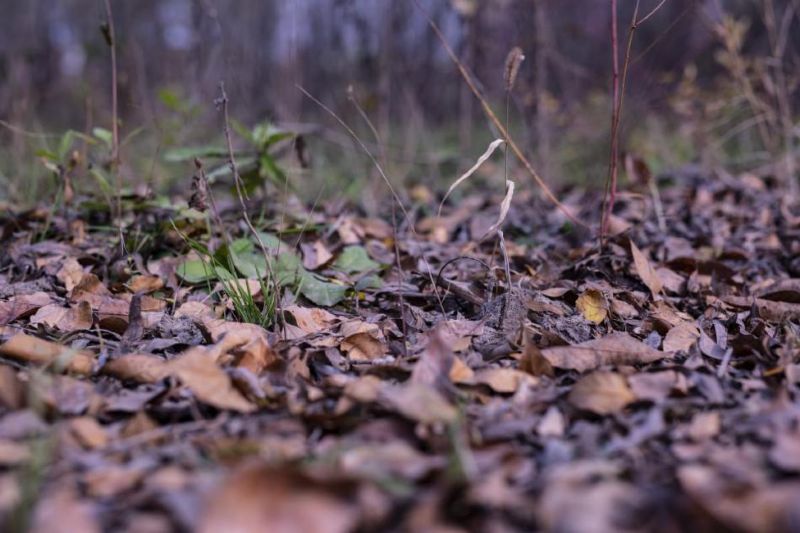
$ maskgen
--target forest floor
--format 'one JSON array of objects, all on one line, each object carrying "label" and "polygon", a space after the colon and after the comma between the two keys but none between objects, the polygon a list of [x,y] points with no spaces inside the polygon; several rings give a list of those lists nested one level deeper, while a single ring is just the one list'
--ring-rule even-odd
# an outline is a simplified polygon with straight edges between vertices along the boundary
[{"label": "forest floor", "polygon": [[[117,206],[73,197],[68,206],[0,215],[0,518],[4,531],[267,531],[296,532],[397,531],[605,531],[798,530],[800,524],[800,213],[770,177],[683,170],[660,178],[656,188],[633,188],[620,195],[606,245],[526,187],[517,191],[503,225],[510,280],[496,238],[481,239],[498,218],[502,198],[487,193],[463,194],[437,214],[438,198],[422,186],[409,192],[415,203],[406,210],[387,200],[378,219],[337,201],[308,207],[298,202],[253,202],[250,211],[258,236],[245,225],[237,198],[210,200],[199,186],[188,210],[132,195],[120,199],[122,218],[110,216]],[[598,193],[571,191],[559,196],[578,220],[597,222],[600,202]]]}]

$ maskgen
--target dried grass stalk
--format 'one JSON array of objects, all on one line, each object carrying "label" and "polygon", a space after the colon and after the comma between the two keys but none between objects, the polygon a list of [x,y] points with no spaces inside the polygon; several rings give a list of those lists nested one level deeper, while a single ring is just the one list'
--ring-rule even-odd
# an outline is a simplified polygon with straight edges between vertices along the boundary
[{"label": "dried grass stalk", "polygon": [[525,60],[525,56],[521,48],[516,46],[510,50],[505,61],[504,76],[505,88],[507,92],[510,92],[513,88],[518,75],[521,64]]}]

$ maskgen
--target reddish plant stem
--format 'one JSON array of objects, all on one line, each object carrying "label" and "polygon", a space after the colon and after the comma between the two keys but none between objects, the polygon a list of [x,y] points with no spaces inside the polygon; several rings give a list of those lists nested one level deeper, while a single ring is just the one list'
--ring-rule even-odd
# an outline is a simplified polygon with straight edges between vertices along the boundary
[{"label": "reddish plant stem", "polygon": [[616,197],[618,166],[617,167],[619,149],[618,140],[618,128],[620,111],[619,64],[619,52],[617,18],[617,0],[611,0],[611,36],[612,58],[612,103],[611,136],[610,158],[605,190],[601,224],[601,242],[603,242],[608,232],[610,217]]}]

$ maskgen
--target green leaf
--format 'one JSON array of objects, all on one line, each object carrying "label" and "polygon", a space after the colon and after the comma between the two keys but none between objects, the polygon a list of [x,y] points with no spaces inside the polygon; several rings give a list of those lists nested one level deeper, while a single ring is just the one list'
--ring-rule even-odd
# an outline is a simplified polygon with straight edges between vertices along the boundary
[{"label": "green leaf", "polygon": [[364,248],[356,245],[346,247],[341,253],[332,266],[335,269],[348,274],[361,273],[380,268],[380,264],[371,259]]},{"label": "green leaf", "polygon": [[307,299],[319,306],[331,306],[335,305],[344,299],[347,290],[346,286],[341,285],[325,281],[313,274],[306,272],[301,280],[300,291]]},{"label": "green leaf", "polygon": [[72,146],[74,138],[74,132],[71,130],[67,130],[62,136],[60,140],[59,145],[57,152],[58,157],[61,161],[65,160],[69,151]]},{"label": "green leaf", "polygon": [[225,148],[212,145],[206,145],[206,146],[184,147],[169,149],[164,154],[164,160],[168,162],[180,162],[189,161],[195,158],[223,158],[227,157],[227,152]]},{"label": "green leaf", "polygon": [[297,255],[292,252],[283,252],[278,255],[275,264],[274,272],[279,285],[293,285],[301,281],[308,273],[302,266],[301,261]]},{"label": "green leaf", "polygon": [[182,279],[188,283],[195,284],[201,283],[219,278],[224,279],[234,279],[234,277],[226,268],[219,266],[213,267],[210,262],[199,259],[189,259],[179,264],[176,269],[176,274]]},{"label": "green leaf", "polygon": [[113,134],[108,130],[100,127],[96,127],[92,129],[92,134],[98,139],[102,141],[111,149],[113,142]]},{"label": "green leaf", "polygon": [[380,289],[383,285],[383,281],[378,275],[371,274],[362,278],[356,283],[355,288],[358,291],[370,289]]}]

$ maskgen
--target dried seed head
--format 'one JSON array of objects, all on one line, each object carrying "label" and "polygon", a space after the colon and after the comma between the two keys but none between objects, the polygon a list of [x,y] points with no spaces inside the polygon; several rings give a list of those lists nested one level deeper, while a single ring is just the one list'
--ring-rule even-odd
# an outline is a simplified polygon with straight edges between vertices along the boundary
[{"label": "dried seed head", "polygon": [[521,65],[525,58],[525,56],[521,48],[517,46],[511,49],[506,58],[504,72],[504,79],[506,91],[511,91],[514,85]]},{"label": "dried seed head", "polygon": [[208,202],[209,200],[207,183],[203,177],[196,175],[192,179],[192,194],[189,202],[189,206],[203,213],[208,207]]}]

